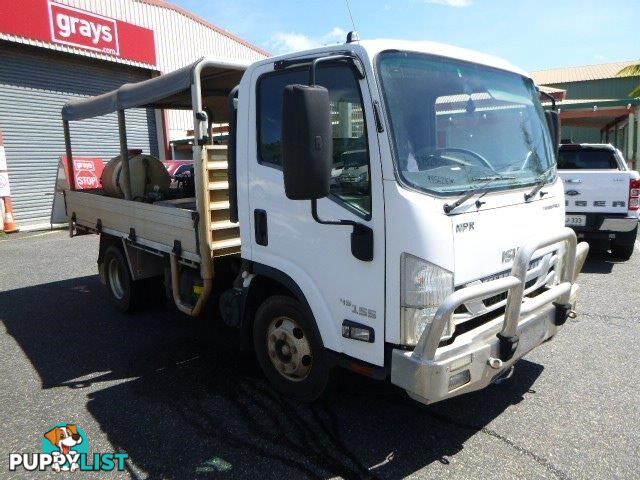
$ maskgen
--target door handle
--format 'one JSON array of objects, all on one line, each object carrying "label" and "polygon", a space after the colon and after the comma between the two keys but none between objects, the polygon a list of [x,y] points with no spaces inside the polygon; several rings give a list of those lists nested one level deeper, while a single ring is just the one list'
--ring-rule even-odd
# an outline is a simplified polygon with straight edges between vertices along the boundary
[{"label": "door handle", "polygon": [[563,180],[567,183],[575,183],[577,184],[582,183],[582,180],[578,179],[565,179],[567,180]]},{"label": "door handle", "polygon": [[268,246],[268,236],[267,215],[267,211],[260,209],[256,209],[254,212],[254,218],[255,240],[258,245],[264,246]]}]

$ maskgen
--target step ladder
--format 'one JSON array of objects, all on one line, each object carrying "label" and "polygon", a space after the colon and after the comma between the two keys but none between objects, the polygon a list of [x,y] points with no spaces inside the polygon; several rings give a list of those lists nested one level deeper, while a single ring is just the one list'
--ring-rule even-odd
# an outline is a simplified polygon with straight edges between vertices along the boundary
[{"label": "step ladder", "polygon": [[210,245],[213,258],[240,253],[240,237],[239,224],[230,222],[229,206],[227,145],[204,145],[206,164],[206,174],[205,182],[206,186],[205,201],[208,206],[208,213],[209,217],[205,223],[208,233],[207,237]]}]

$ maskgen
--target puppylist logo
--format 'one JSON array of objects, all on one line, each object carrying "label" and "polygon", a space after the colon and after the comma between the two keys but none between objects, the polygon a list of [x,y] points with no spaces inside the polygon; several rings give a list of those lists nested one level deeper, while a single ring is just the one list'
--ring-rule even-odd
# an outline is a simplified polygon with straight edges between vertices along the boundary
[{"label": "puppylist logo", "polygon": [[44,434],[42,441],[42,453],[29,453],[23,454],[11,453],[9,460],[9,471],[16,471],[20,469],[32,472],[50,470],[55,472],[68,471],[123,471],[125,467],[125,461],[129,455],[125,453],[94,453],[89,456],[89,442],[85,432],[75,424],[62,423],[54,426]]}]

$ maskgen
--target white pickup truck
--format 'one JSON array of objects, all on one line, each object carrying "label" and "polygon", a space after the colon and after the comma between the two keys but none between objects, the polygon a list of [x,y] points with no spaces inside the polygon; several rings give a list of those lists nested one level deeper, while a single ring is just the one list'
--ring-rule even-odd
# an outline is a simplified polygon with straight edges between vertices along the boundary
[{"label": "white pickup truck", "polygon": [[[352,34],[345,43],[242,65],[206,58],[176,71],[93,98],[67,103],[62,112],[68,161],[72,162],[72,122],[118,111],[121,147],[103,189],[64,192],[71,233],[100,233],[99,267],[111,301],[120,310],[130,310],[141,283],[162,277],[179,310],[197,316],[209,300],[220,303],[217,318],[240,330],[241,343],[251,345],[266,376],[282,393],[310,401],[324,391],[331,367],[340,366],[397,384],[420,402],[430,403],[479,389],[509,374],[517,360],[553,336],[572,313],[578,287],[575,281],[589,249],[564,223],[564,191],[555,169],[559,129],[557,111],[543,112],[533,79],[505,61],[474,52],[428,42],[378,41],[358,42]],[[128,152],[124,110],[138,108],[184,108],[193,111],[194,136],[194,193],[172,191],[153,157]],[[213,145],[209,134],[212,119],[229,124],[229,145]]]},{"label": "white pickup truck", "polygon": [[640,205],[640,173],[629,170],[621,152],[609,144],[571,144],[562,144],[559,149],[558,170],[565,187],[566,225],[576,230],[578,238],[584,238],[605,247],[610,247],[613,255],[625,259],[630,258],[633,252],[638,228],[638,216]]}]

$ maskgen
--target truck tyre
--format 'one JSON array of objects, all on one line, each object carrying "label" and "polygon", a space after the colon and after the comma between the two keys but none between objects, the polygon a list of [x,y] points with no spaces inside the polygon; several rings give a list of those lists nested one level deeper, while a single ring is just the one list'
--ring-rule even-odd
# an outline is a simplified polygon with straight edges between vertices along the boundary
[{"label": "truck tyre", "polygon": [[106,248],[104,256],[104,268],[107,291],[110,302],[121,312],[128,312],[132,309],[133,305],[134,296],[133,292],[134,288],[134,283],[130,275],[128,264],[120,249],[112,245]]},{"label": "truck tyre", "polygon": [[613,256],[624,260],[628,260],[632,255],[634,250],[635,242],[637,235],[637,227],[632,231],[627,233],[621,238],[616,238],[611,241],[611,251]]},{"label": "truck tyre", "polygon": [[328,384],[330,369],[314,319],[298,301],[290,297],[277,295],[271,297],[264,301],[257,311],[253,327],[253,340],[258,362],[265,375],[275,389],[284,395],[308,402],[314,401],[321,396]]},{"label": "truck tyre", "polygon": [[608,240],[598,239],[589,239],[588,242],[590,247],[589,250],[589,254],[596,257],[602,257],[607,255],[607,251],[610,245]]}]

